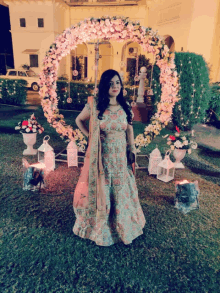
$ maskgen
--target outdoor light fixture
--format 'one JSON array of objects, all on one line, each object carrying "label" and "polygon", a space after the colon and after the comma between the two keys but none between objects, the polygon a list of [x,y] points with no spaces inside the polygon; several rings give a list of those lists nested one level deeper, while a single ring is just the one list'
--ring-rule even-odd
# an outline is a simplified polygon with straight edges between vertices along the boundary
[{"label": "outdoor light fixture", "polygon": [[48,135],[46,135],[43,140],[43,144],[38,148],[38,161],[39,163],[43,163],[45,166],[45,172],[54,171],[55,167],[55,155],[53,149],[48,143],[50,136]]},{"label": "outdoor light fixture", "polygon": [[152,174],[157,175],[157,168],[158,164],[162,161],[162,157],[160,152],[158,148],[155,148],[150,154],[149,164],[148,167],[148,171],[150,175]]},{"label": "outdoor light fixture", "polygon": [[68,167],[75,166],[79,167],[78,166],[78,149],[74,140],[71,140],[68,145],[67,148],[67,159]]},{"label": "outdoor light fixture", "polygon": [[157,168],[157,179],[162,180],[160,181],[168,182],[174,179],[174,174],[175,170],[174,163],[171,161],[169,156],[171,152],[172,151],[168,150],[165,155],[164,161],[163,159],[158,165]]},{"label": "outdoor light fixture", "polygon": [[200,191],[198,185],[198,181],[190,182],[189,181],[185,179],[185,180],[175,182],[175,190],[176,192],[174,201],[175,203],[175,208],[176,208],[185,214],[195,209],[199,209],[199,203],[198,199]]}]

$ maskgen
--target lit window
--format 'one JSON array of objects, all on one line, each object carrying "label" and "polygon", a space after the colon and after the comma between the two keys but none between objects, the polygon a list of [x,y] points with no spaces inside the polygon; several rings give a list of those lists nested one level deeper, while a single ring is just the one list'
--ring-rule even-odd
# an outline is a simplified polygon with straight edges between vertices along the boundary
[{"label": "lit window", "polygon": [[38,67],[38,55],[30,55],[30,67]]},{"label": "lit window", "polygon": [[38,27],[44,27],[44,19],[42,18],[38,18]]},{"label": "lit window", "polygon": [[128,72],[132,71],[133,67],[134,69],[136,65],[136,59],[134,58],[127,58],[127,65],[126,72]]},{"label": "lit window", "polygon": [[20,27],[26,27],[26,19],[24,18],[20,18]]}]

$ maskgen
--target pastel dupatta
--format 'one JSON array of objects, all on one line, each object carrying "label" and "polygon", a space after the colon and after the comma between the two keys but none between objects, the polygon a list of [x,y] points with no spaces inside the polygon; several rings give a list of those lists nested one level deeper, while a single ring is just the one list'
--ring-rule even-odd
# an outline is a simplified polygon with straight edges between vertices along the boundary
[{"label": "pastel dupatta", "polygon": [[105,177],[102,162],[101,154],[101,150],[100,129],[99,120],[97,116],[96,103],[95,99],[92,97],[88,97],[88,102],[89,102],[91,111],[90,112],[89,135],[89,142],[84,161],[84,163],[74,194],[73,206],[76,214],[79,214],[85,217],[95,217],[98,219],[105,219],[107,215],[106,212],[105,182]]}]

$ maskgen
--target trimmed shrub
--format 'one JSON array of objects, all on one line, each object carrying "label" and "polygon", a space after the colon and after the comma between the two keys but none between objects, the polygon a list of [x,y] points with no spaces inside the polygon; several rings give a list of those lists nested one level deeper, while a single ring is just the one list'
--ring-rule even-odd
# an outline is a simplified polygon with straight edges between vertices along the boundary
[{"label": "trimmed shrub", "polygon": [[27,81],[23,80],[4,79],[0,79],[0,98],[1,96],[0,102],[7,104],[16,105],[24,105],[26,101],[27,95],[27,90],[26,85],[27,87]]},{"label": "trimmed shrub", "polygon": [[153,96],[152,95],[151,100],[152,108],[151,115],[154,115],[157,111],[157,105],[161,98],[161,86],[159,78],[160,78],[160,68],[156,65],[154,65],[153,70],[152,80],[152,84]]},{"label": "trimmed shrub", "polygon": [[178,126],[182,130],[191,130],[194,125],[205,121],[209,107],[211,96],[209,81],[209,73],[208,69],[207,64],[202,56],[194,53],[184,52],[175,53],[175,62],[178,74],[181,87],[179,93],[181,100],[175,104],[173,112],[173,123]]},{"label": "trimmed shrub", "polygon": [[212,83],[210,86],[211,94],[211,98],[209,103],[209,107],[208,116],[209,117],[211,121],[220,121],[220,83],[216,82],[218,83]]},{"label": "trimmed shrub", "polygon": [[[82,83],[61,81],[57,81],[57,94],[59,99],[58,106],[61,109],[67,109],[82,110],[87,101],[88,96],[92,95],[92,91],[94,88],[94,84],[89,84]],[[71,99],[71,101],[68,100],[69,96]],[[70,91],[70,96],[69,93],[69,89]]]},{"label": "trimmed shrub", "polygon": [[[94,88],[94,83],[82,83],[72,82],[68,83],[67,81],[63,81],[59,80],[61,81],[57,81],[57,89],[56,89],[58,100],[58,105],[59,109],[79,110],[80,111],[82,110],[84,106],[87,102],[88,96],[91,96]],[[125,97],[128,102],[130,103],[132,102],[132,98],[133,90],[127,87],[125,87],[127,94]],[[69,88],[70,90],[70,95],[71,101],[68,100],[69,96]]]},{"label": "trimmed shrub", "polygon": [[[179,76],[180,87],[179,96],[181,100],[175,104],[173,111],[173,123],[177,126],[182,130],[190,130],[195,124],[200,123],[205,121],[207,116],[207,112],[210,106],[211,93],[209,83],[209,74],[207,65],[203,57],[194,53],[184,52],[179,53],[175,53],[175,59],[176,69]],[[160,69],[156,64],[153,69],[152,89],[154,94],[151,98],[152,102],[152,116],[157,112],[157,105],[161,98],[161,87],[159,79],[160,75]]]}]

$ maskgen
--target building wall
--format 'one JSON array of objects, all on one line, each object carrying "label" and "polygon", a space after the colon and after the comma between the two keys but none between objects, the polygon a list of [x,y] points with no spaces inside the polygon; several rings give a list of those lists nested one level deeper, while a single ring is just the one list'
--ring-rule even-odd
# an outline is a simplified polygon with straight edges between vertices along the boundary
[{"label": "building wall", "polygon": [[[39,68],[34,67],[33,70],[37,73],[39,73],[41,69],[42,60],[44,57],[46,52],[54,41],[56,36],[64,30],[66,24],[65,21],[65,16],[66,10],[69,7],[60,0],[53,1],[34,1],[36,2],[19,1],[15,0],[13,1],[5,1],[9,6],[11,25],[12,39],[14,55],[15,64],[15,68],[19,68],[22,64],[26,64],[30,65],[30,59],[29,54],[23,53],[26,49],[36,49],[39,51],[38,56]],[[38,27],[38,18],[44,18],[44,27]],[[26,22],[26,27],[20,27],[20,18],[25,18]]]},{"label": "building wall", "polygon": [[[70,7],[70,25],[77,23],[87,18],[94,17],[96,18],[107,15],[110,16],[125,16],[129,17],[132,21],[139,20],[142,25],[147,27],[148,20],[147,17],[147,5],[144,3],[140,3],[139,5],[113,6],[91,6]],[[100,59],[99,63],[98,80],[100,77],[102,72],[109,68],[113,68],[116,70],[120,71],[120,63],[122,56],[122,48],[125,43],[112,42],[110,39],[111,49],[105,54],[103,54],[103,48],[101,44],[100,49],[100,53],[103,57],[103,59]],[[95,56],[94,45],[91,44],[87,46],[88,48],[88,78],[94,82],[94,72],[93,68]],[[109,56],[109,60],[104,56]],[[125,68],[123,69],[124,73],[125,73]],[[71,67],[71,64],[68,65]]]},{"label": "building wall", "polygon": [[166,0],[161,5],[158,1],[157,5],[150,7],[149,12],[149,26],[158,31],[161,36],[169,35],[174,39],[175,45],[175,51],[181,51],[181,47],[185,51],[187,51],[188,41],[188,37],[190,29],[193,10],[193,6],[192,4],[194,0]]},{"label": "building wall", "polygon": [[[216,14],[215,18],[214,31],[214,35],[212,44],[210,60],[211,70],[210,77],[212,81],[216,81],[220,82],[220,1],[218,1],[218,6],[215,13]],[[206,38],[203,39],[206,40]]]},{"label": "building wall", "polygon": [[[220,81],[220,10],[219,6],[220,0],[212,0],[206,1],[196,0],[164,0],[140,2],[136,5],[98,5],[100,4],[89,6],[85,5],[79,6],[69,6],[61,0],[38,0],[34,1],[12,0],[3,0],[9,5],[13,46],[15,65],[16,68],[25,63],[29,64],[29,55],[21,52],[27,49],[39,49],[39,66],[41,66],[41,61],[49,47],[54,41],[56,36],[68,27],[86,18],[93,17],[100,17],[104,15],[115,16],[127,16],[132,20],[139,20],[142,26],[149,26],[158,31],[161,36],[171,36],[174,40],[175,51],[188,51],[203,55],[204,59],[213,67],[210,75],[211,81]],[[122,59],[122,49],[125,44],[110,41],[111,45],[109,65],[116,70],[120,70],[119,64]],[[63,58],[60,63],[58,75],[67,74],[71,79],[71,56],[73,52],[71,54]],[[88,67],[88,78],[94,80],[94,71],[91,69],[94,64],[94,44],[87,45]],[[45,28],[37,28],[37,18],[44,18]],[[20,18],[25,18],[27,27],[21,29],[19,21]],[[100,73],[107,68],[107,64],[104,64],[104,58],[100,63]],[[41,67],[33,69],[38,73],[41,69]],[[139,54],[145,54],[141,48]],[[153,59],[148,53],[147,58]]]},{"label": "building wall", "polygon": [[169,35],[173,37],[175,44],[175,51],[187,51],[202,55],[206,61],[212,68],[210,79],[213,81],[220,81],[220,59],[219,55],[220,45],[219,41],[220,33],[220,21],[219,0],[211,0],[207,1],[195,0],[169,0],[165,1],[159,1],[149,9],[149,26],[150,26],[159,31],[160,35]]},{"label": "building wall", "polygon": [[[61,0],[37,0],[34,2],[32,1],[4,0],[9,5],[10,13],[10,17],[12,21],[12,31],[15,65],[16,68],[24,64],[30,64],[29,55],[21,52],[27,49],[39,49],[39,68],[33,68],[36,73],[39,73],[41,69],[41,62],[50,46],[54,41],[56,36],[72,25],[86,18],[93,17],[100,17],[104,15],[114,16],[115,15],[121,16],[122,15],[127,16],[132,20],[139,20],[143,26],[147,26],[147,7],[144,1],[138,5],[112,6],[105,6],[97,4],[96,6],[69,6]],[[110,41],[111,45],[111,49],[106,54],[103,46],[100,47],[100,54],[103,55],[103,59],[99,61],[100,66],[99,71],[99,78],[103,71],[110,67],[120,71],[119,64],[122,57],[122,48],[124,44]],[[58,75],[67,75],[71,80],[72,72],[72,57],[75,53],[73,52],[68,56],[64,57],[61,61],[59,66]],[[94,81],[94,71],[92,68],[95,59],[94,44],[87,45],[88,69],[88,78]],[[38,28],[37,23],[37,18],[44,18],[44,28]],[[21,28],[19,18],[26,18],[26,28]]]}]

